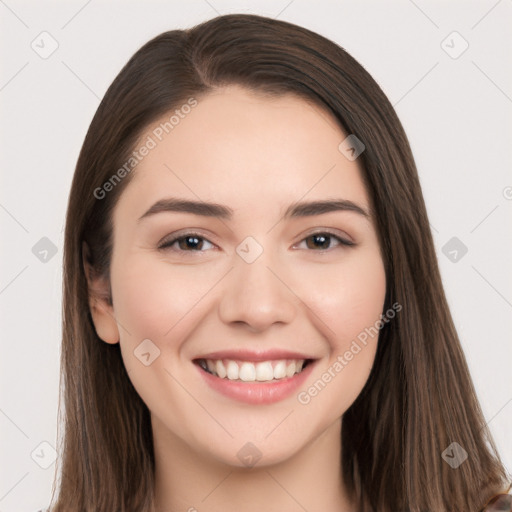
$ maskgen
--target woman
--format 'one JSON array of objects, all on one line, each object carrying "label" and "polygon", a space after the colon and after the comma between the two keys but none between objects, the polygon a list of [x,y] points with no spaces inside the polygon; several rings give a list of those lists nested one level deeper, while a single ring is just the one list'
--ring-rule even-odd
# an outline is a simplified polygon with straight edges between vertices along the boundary
[{"label": "woman", "polygon": [[65,236],[62,373],[64,381],[65,424],[58,495],[51,511],[277,510],[400,511],[463,511],[504,510],[510,483],[481,412],[444,294],[417,171],[405,133],[389,101],[369,74],[339,46],[304,28],[256,15],[224,15],[192,28],[164,33],[144,45],[129,61],[109,88],[90,126],[77,165],[70,193]]}]

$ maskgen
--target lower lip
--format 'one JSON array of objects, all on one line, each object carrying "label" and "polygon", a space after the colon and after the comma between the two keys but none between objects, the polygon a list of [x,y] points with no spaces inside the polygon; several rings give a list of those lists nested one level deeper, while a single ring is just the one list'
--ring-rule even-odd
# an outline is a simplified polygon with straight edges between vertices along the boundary
[{"label": "lower lip", "polygon": [[221,394],[232,399],[251,404],[269,404],[277,402],[288,397],[301,386],[311,373],[315,362],[313,361],[302,371],[292,376],[273,382],[250,382],[232,381],[228,379],[223,379],[206,372],[200,366],[196,365],[203,378],[210,387]]}]

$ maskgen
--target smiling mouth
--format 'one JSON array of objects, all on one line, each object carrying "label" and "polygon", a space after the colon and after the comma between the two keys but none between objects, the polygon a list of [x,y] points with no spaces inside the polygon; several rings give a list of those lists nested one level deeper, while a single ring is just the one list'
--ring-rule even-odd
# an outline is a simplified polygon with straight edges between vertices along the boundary
[{"label": "smiling mouth", "polygon": [[302,372],[313,360],[311,359],[285,359],[254,362],[224,359],[198,359],[193,361],[205,372],[221,379],[240,382],[274,382],[284,380]]}]

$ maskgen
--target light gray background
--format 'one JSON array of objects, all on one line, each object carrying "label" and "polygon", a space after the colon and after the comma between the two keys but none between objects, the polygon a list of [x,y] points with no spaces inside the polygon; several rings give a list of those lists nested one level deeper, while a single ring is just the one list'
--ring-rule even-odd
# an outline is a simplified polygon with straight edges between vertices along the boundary
[{"label": "light gray background", "polygon": [[[407,0],[391,2],[224,1],[220,0],[122,2],[72,1],[58,3],[0,0],[1,67],[0,86],[2,144],[1,161],[0,220],[2,231],[0,301],[2,325],[0,419],[1,436],[0,512],[34,511],[48,505],[54,469],[51,448],[41,442],[56,446],[61,310],[61,265],[65,209],[75,163],[89,124],[104,92],[126,61],[143,43],[163,31],[187,27],[229,11],[257,13],[300,24],[338,42],[370,72],[393,103],[408,135],[417,162],[446,291],[481,404],[508,469],[512,472],[512,269],[512,176],[511,170],[512,56],[512,2],[508,0],[432,2]],[[50,48],[37,36],[47,30],[60,46],[45,60],[31,48],[31,42]],[[58,252],[43,263],[31,250],[43,236],[54,242]],[[443,254],[444,245],[455,236],[469,249],[456,263]],[[470,45],[458,58],[450,57],[464,47],[453,31],[457,31]]]}]

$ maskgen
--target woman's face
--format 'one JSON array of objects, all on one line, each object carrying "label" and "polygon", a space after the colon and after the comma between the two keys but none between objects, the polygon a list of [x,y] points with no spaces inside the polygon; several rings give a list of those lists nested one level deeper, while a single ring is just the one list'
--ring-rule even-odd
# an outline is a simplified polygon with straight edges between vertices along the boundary
[{"label": "woman's face", "polygon": [[[137,147],[139,158],[133,178],[121,196],[113,213],[114,241],[110,273],[113,307],[96,308],[93,316],[99,336],[108,343],[120,342],[123,360],[133,384],[150,411],[155,436],[215,460],[240,467],[261,456],[258,465],[277,463],[298,453],[331,427],[339,430],[340,418],[362,390],[373,364],[378,338],[374,331],[383,311],[386,282],[374,219],[363,214],[370,211],[369,198],[363,184],[360,163],[342,142],[346,137],[328,112],[290,94],[274,100],[231,85],[200,99],[195,106],[170,113],[146,129]],[[326,201],[338,202],[332,206],[318,205]]]}]

